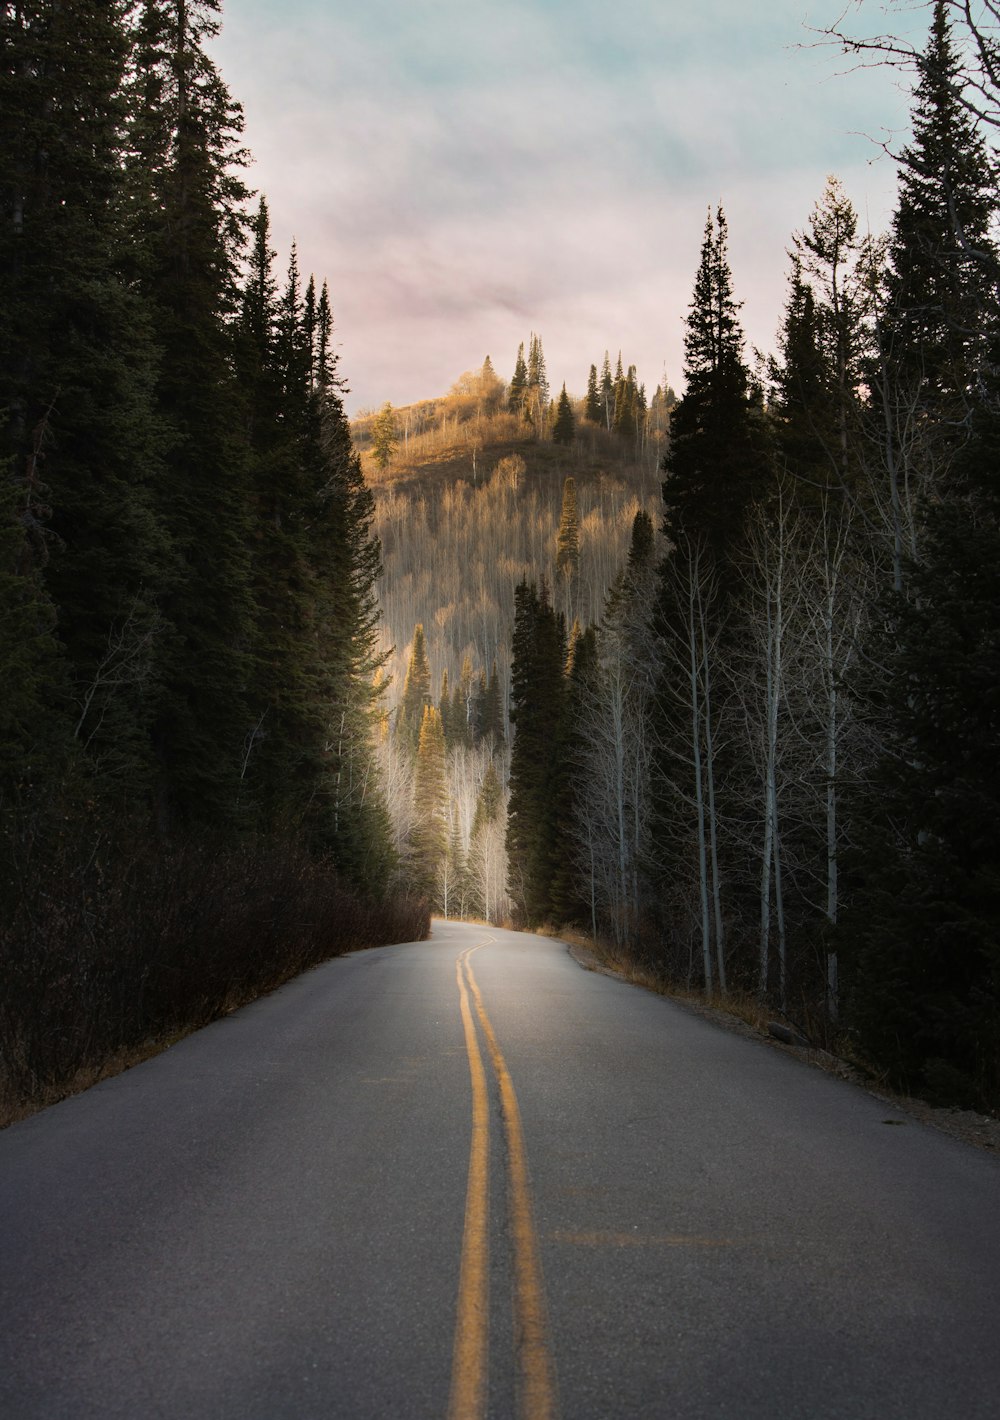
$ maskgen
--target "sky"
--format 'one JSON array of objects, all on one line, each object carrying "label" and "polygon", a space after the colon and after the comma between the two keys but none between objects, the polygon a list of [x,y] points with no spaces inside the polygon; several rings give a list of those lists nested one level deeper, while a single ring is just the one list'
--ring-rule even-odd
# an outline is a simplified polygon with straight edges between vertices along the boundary
[{"label": "sky", "polygon": [[[749,347],[772,351],[784,301],[791,233],[804,227],[830,173],[839,176],[866,226],[883,231],[892,209],[896,173],[878,143],[902,137],[910,97],[889,70],[857,71],[812,31],[840,18],[837,0],[407,0],[226,0],[222,32],[212,51],[230,90],[245,110],[250,184],[267,196],[282,266],[294,236],[302,269],[329,283],[349,411],[432,398],[489,355],[500,377],[510,379],[519,343],[540,334],[552,387],[583,395],[590,364],[621,352],[651,392],[664,379],[682,389],[683,332],[709,204],[723,203],[729,224],[731,265]],[[844,0],[852,31],[885,29],[888,20],[877,0]],[[927,27],[926,9],[901,14],[892,6],[890,25],[919,35]]]}]

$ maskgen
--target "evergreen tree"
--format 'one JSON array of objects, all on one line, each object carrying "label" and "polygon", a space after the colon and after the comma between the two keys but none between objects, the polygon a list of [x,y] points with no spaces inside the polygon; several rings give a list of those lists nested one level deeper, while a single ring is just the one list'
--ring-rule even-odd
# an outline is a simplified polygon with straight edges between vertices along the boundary
[{"label": "evergreen tree", "polygon": [[439,878],[447,857],[449,836],[448,809],[448,788],[443,727],[439,713],[433,705],[426,705],[422,716],[414,778],[414,823],[409,846],[409,879],[412,890],[428,899],[436,906],[440,904]]},{"label": "evergreen tree", "polygon": [[522,342],[519,346],[514,372],[508,388],[508,399],[507,406],[510,413],[515,414],[524,413],[528,387],[528,371],[524,356],[524,346]]},{"label": "evergreen tree", "polygon": [[614,417],[614,382],[612,376],[608,351],[606,349],[603,360],[600,387],[601,421],[610,432]]},{"label": "evergreen tree", "polygon": [[541,433],[545,426],[545,419],[549,405],[549,390],[544,355],[540,337],[533,333],[530,335],[527,369],[527,387],[525,392],[524,407],[525,416],[533,425],[537,433]]},{"label": "evergreen tree", "polygon": [[430,704],[431,690],[431,677],[426,648],[426,640],[423,625],[419,623],[415,626],[411,651],[404,683],[403,695],[399,710],[397,724],[397,733],[416,750],[426,707]]},{"label": "evergreen tree", "polygon": [[391,462],[398,443],[396,432],[395,416],[391,403],[386,402],[373,420],[371,432],[371,438],[373,458],[380,472],[384,472]]},{"label": "evergreen tree", "polygon": [[[883,262],[879,243],[858,237],[858,216],[837,178],[830,178],[804,232],[795,235],[792,281],[812,293],[812,312],[799,307],[801,297],[794,290],[790,298],[782,349],[788,371],[783,377],[781,401],[794,438],[807,444],[799,450],[813,464],[819,441],[826,446],[827,470],[822,482],[853,493],[858,477],[856,446],[864,401],[862,391],[871,381],[874,334],[876,272]],[[825,413],[816,401],[824,397],[826,402]]]},{"label": "evergreen tree", "polygon": [[375,502],[363,479],[360,459],[353,446],[334,355],[328,355],[320,367],[325,371],[309,404],[308,438],[305,446],[312,477],[299,525],[314,593],[311,616],[316,635],[314,701],[323,718],[317,790],[312,810],[317,841],[331,850],[345,877],[372,892],[385,892],[394,868],[386,806],[380,791],[374,753],[375,729],[382,716],[383,670],[388,654],[380,649],[377,583],[382,571],[381,547],[374,530]]},{"label": "evergreen tree", "polygon": [[547,406],[549,399],[549,388],[546,371],[546,367],[541,338],[533,332],[530,337],[527,371],[528,387],[535,395],[541,407]]},{"label": "evergreen tree", "polygon": [[585,404],[585,416],[589,423],[598,424],[602,422],[602,413],[596,366],[592,364],[589,371]]},{"label": "evergreen tree", "polygon": [[447,667],[442,671],[441,686],[438,707],[441,719],[446,748],[451,749],[454,744],[454,734],[452,726],[452,712],[453,698],[450,694]]},{"label": "evergreen tree", "polygon": [[284,289],[279,297],[272,271],[269,214],[262,200],[253,222],[253,242],[236,343],[241,389],[246,398],[249,482],[252,489],[255,527],[250,559],[252,629],[248,637],[247,694],[249,725],[241,773],[241,803],[247,819],[262,833],[277,825],[301,827],[304,813],[316,807],[316,779],[321,770],[326,732],[326,676],[316,654],[315,599],[319,583],[311,566],[312,534],[305,531],[315,489],[326,480],[318,413],[313,407],[311,360],[295,247],[291,252]]},{"label": "evergreen tree", "polygon": [[477,798],[471,833],[473,841],[487,825],[498,821],[503,807],[503,788],[494,762],[491,758],[487,765]]},{"label": "evergreen tree", "polygon": [[783,325],[778,338],[779,358],[770,362],[772,392],[769,407],[775,425],[776,439],[783,463],[801,483],[802,496],[808,498],[810,489],[825,489],[840,468],[839,458],[832,468],[829,460],[838,446],[838,404],[833,374],[824,349],[820,319],[811,285],[804,281],[801,262],[796,255],[793,259]]},{"label": "evergreen tree", "polygon": [[668,476],[663,485],[667,537],[675,541],[680,534],[704,539],[714,562],[719,566],[738,557],[747,511],[764,486],[766,469],[754,420],[748,371],[743,359],[743,337],[728,264],[727,227],[721,207],[714,217],[709,212],[685,337],[686,392],[671,416],[671,446],[663,465]]},{"label": "evergreen tree", "polygon": [[218,31],[219,0],[146,0],[138,16],[127,164],[128,216],[138,286],[153,311],[153,333],[163,357],[157,391],[160,416],[169,431],[158,509],[175,549],[167,589],[160,604],[169,629],[161,659],[164,687],[153,735],[158,761],[157,813],[162,827],[236,827],[246,741],[255,724],[246,697],[249,668],[246,651],[253,619],[249,558],[249,474],[242,403],[234,375],[234,316],[238,303],[237,264],[242,245],[246,191],[240,179],[242,117],[205,48]]},{"label": "evergreen tree", "polygon": [[451,806],[451,824],[448,840],[448,847],[443,866],[439,874],[439,895],[443,912],[446,918],[458,919],[465,918],[470,887],[467,860],[463,845],[457,805],[453,802]]},{"label": "evergreen tree", "polygon": [[639,569],[651,565],[654,551],[655,535],[652,519],[644,509],[640,509],[636,512],[633,522],[628,559],[628,569],[630,573],[637,573]]},{"label": "evergreen tree", "polygon": [[997,212],[996,167],[970,113],[961,100],[963,81],[945,0],[936,0],[927,49],[921,58],[913,114],[913,139],[902,154],[897,208],[893,218],[887,307],[880,334],[883,356],[892,369],[894,382],[912,396],[919,389],[919,407],[953,418],[961,417],[972,397],[994,319],[994,293],[1000,265],[990,232]]},{"label": "evergreen tree", "polygon": [[565,446],[571,445],[575,438],[575,418],[564,382],[557,404],[555,421],[553,427],[553,441],[557,444]]},{"label": "evergreen tree", "polygon": [[630,365],[626,374],[620,377],[616,382],[614,430],[621,434],[638,434],[642,415],[645,407],[645,397],[640,395],[635,365]]},{"label": "evergreen tree", "polygon": [[486,742],[496,751],[504,744],[503,702],[496,661],[494,658],[489,677],[481,670],[475,691],[473,716],[476,743]]},{"label": "evergreen tree", "polygon": [[996,687],[1000,680],[1000,501],[996,473],[1000,452],[1000,406],[992,400],[977,412],[973,439],[960,456],[950,497],[928,507],[922,544],[923,560],[908,576],[909,599],[893,596],[879,638],[866,649],[877,672],[864,687],[862,707],[877,731],[883,751],[854,814],[861,833],[854,868],[857,882],[843,932],[849,963],[848,1014],[864,1051],[902,1087],[979,1108],[993,1108],[1000,1095],[1000,887],[995,846],[1000,832],[1000,720]]},{"label": "evergreen tree", "polygon": [[[11,8],[4,21],[0,87],[0,266],[0,469],[15,485],[2,500],[6,513],[19,506],[26,539],[13,561],[26,578],[18,603],[40,607],[39,637],[33,638],[36,682],[56,691],[29,732],[32,739],[75,740],[91,777],[91,788],[116,815],[144,810],[153,768],[148,729],[158,700],[157,656],[163,641],[158,605],[168,561],[165,535],[155,507],[154,490],[161,475],[162,429],[153,406],[156,354],[147,310],[122,272],[121,193],[124,117],[123,83],[128,52],[126,6],[75,0],[59,5],[39,2]],[[58,643],[51,636],[51,608],[58,608]]]},{"label": "evergreen tree", "polygon": [[511,894],[525,923],[540,924],[557,909],[554,890],[564,859],[565,822],[563,818],[568,770],[563,754],[565,635],[564,621],[551,606],[546,588],[522,583],[516,588],[511,693],[511,720],[516,728],[511,759],[507,840]]},{"label": "evergreen tree", "polygon": [[591,771],[586,761],[584,728],[593,717],[596,690],[599,680],[597,629],[593,624],[583,628],[575,621],[570,638],[566,668],[566,695],[562,748],[567,768],[561,800],[561,811],[564,827],[564,845],[554,887],[561,917],[566,921],[584,923],[597,935],[597,864],[595,860],[593,827],[586,802],[592,783]]},{"label": "evergreen tree", "polygon": [[332,344],[333,319],[327,283],[324,281],[317,309],[314,358],[315,382],[321,388],[327,388],[334,384],[334,375],[336,359]]},{"label": "evergreen tree", "polygon": [[315,277],[311,274],[307,284],[304,302],[302,333],[307,371],[307,387],[310,393],[315,391],[317,382],[316,351],[319,316]]}]

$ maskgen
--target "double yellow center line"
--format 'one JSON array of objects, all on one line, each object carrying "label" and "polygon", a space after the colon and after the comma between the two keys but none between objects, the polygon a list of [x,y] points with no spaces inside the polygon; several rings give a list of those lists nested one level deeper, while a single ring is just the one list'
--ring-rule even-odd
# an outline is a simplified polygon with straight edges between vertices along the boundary
[{"label": "double yellow center line", "polygon": [[472,1088],[472,1130],[448,1420],[481,1420],[486,1413],[489,1329],[489,1209],[490,1112],[485,1070],[473,1012],[479,1023],[499,1089],[507,1152],[508,1207],[514,1259],[514,1325],[517,1366],[517,1407],[520,1420],[557,1420],[555,1377],[548,1337],[541,1259],[533,1219],[524,1139],[518,1103],[512,1080],[483,1001],[469,958],[487,941],[463,952],[455,964]]}]

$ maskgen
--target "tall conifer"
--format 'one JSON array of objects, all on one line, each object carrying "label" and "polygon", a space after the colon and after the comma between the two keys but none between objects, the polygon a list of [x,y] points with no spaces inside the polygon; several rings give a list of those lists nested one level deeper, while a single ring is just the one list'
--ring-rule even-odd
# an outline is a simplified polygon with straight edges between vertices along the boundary
[{"label": "tall conifer", "polygon": [[449,842],[448,796],[444,732],[439,711],[432,705],[427,705],[424,710],[420,729],[414,779],[414,825],[409,846],[409,879],[412,889],[438,906],[440,898],[439,879],[447,857]]},{"label": "tall conifer", "polygon": [[602,415],[596,366],[592,364],[589,371],[585,405],[585,416],[589,423],[600,424]]},{"label": "tall conifer", "polygon": [[575,438],[575,419],[571,403],[564,382],[557,404],[552,436],[554,443],[565,446],[571,445]]},{"label": "tall conifer", "polygon": [[562,816],[568,772],[563,749],[565,698],[564,672],[566,648],[564,619],[553,610],[546,588],[522,583],[516,588],[511,697],[511,720],[516,728],[511,758],[509,815],[507,836],[511,893],[525,922],[537,924],[553,914],[558,907],[553,891],[563,861],[566,826]]},{"label": "tall conifer", "polygon": [[663,465],[667,475],[663,488],[666,535],[704,539],[712,558],[719,567],[739,556],[747,511],[765,483],[765,465],[753,421],[749,375],[743,356],[744,340],[729,269],[727,224],[721,206],[715,214],[709,212],[685,335],[685,394],[671,415],[671,445]]},{"label": "tall conifer", "polygon": [[914,100],[912,141],[902,152],[898,202],[892,225],[887,308],[881,330],[882,357],[889,362],[895,382],[924,409],[958,418],[969,405],[994,322],[994,294],[1000,266],[991,231],[997,210],[996,165],[960,96],[964,81],[954,45],[946,0],[936,0],[927,48],[919,62],[919,80]]}]

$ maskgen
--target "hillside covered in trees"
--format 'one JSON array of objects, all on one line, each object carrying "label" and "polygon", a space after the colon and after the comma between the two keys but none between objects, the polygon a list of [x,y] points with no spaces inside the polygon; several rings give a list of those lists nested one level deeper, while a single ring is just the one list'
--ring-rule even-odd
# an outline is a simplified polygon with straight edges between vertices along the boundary
[{"label": "hillside covered in trees", "polygon": [[791,239],[786,308],[772,357],[747,358],[722,206],[709,212],[687,320],[683,398],[635,393],[615,408],[601,394],[628,381],[592,366],[585,397],[551,396],[537,335],[500,382],[490,361],[433,404],[367,415],[355,428],[372,480],[387,569],[380,590],[397,670],[381,748],[399,848],[440,910],[585,927],[667,980],[717,995],[750,994],[820,1041],[838,1040],[896,1084],[948,1100],[994,1107],[1000,1097],[1000,906],[995,847],[1000,833],[997,714],[998,563],[997,422],[1000,417],[996,160],[988,138],[996,119],[992,41],[938,2],[925,51],[914,58],[913,134],[900,155],[897,211],[885,237],[865,236],[849,196],[833,177]]},{"label": "hillside covered in trees", "polygon": [[488,912],[453,864],[472,850],[479,797],[486,775],[507,786],[514,595],[525,579],[548,584],[568,626],[597,619],[628,549],[633,521],[642,508],[653,516],[659,501],[660,466],[674,394],[664,382],[650,398],[620,357],[591,366],[588,398],[550,397],[541,336],[533,335],[511,360],[511,379],[501,381],[489,356],[479,370],[461,376],[446,396],[420,405],[362,415],[352,426],[374,502],[385,569],[379,584],[387,683],[380,760],[399,852],[404,863],[420,812],[413,787],[422,707],[431,705],[442,718],[447,764],[441,810],[448,822],[440,841],[452,844],[450,871],[444,854],[440,894],[421,879],[443,910],[447,884],[450,910],[505,916],[510,909],[503,862],[494,856],[498,878]]}]

